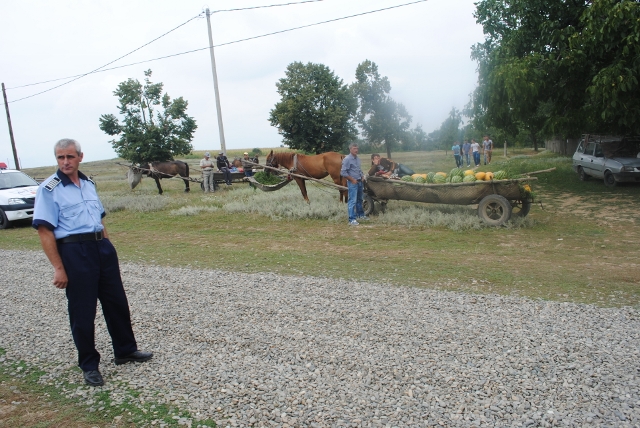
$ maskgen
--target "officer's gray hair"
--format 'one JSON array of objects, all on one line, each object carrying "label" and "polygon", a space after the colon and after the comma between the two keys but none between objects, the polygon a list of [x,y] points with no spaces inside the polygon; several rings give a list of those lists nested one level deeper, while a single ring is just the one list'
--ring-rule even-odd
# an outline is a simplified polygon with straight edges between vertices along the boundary
[{"label": "officer's gray hair", "polygon": [[73,145],[79,157],[82,153],[81,146],[76,140],[72,139],[60,139],[54,146],[54,157],[57,153],[57,149],[65,149],[72,145]]},{"label": "officer's gray hair", "polygon": [[354,147],[358,147],[358,143],[353,142],[353,144],[352,142],[349,146],[349,150],[350,149]]}]

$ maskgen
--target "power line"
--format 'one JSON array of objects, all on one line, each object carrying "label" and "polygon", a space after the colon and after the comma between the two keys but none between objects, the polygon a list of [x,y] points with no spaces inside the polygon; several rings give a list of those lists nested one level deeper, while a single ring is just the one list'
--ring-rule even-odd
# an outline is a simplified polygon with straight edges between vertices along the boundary
[{"label": "power line", "polygon": [[[319,22],[277,31],[260,35],[214,45],[214,47],[219,47],[256,39],[320,25],[343,20],[379,12],[421,3],[429,0],[416,0],[416,1],[355,14]],[[41,92],[25,97],[10,101],[12,103],[33,97],[52,90],[72,82],[87,75],[141,64],[183,55],[205,50],[211,48],[209,46],[200,48],[137,62],[109,68],[103,69],[107,65],[111,64],[117,60],[112,61],[97,69],[90,72],[79,75],[56,79],[48,81],[62,80],[76,77],[74,79]],[[36,85],[40,83],[20,86],[7,89],[12,89],[27,86]],[[181,25],[181,26],[201,15],[201,13],[195,17]],[[141,47],[131,52],[138,51]],[[125,57],[123,56],[117,59]]]},{"label": "power line", "polygon": [[239,11],[255,9],[266,8],[285,6],[295,5],[300,4],[318,2],[325,0],[307,0],[305,1],[295,2],[280,4],[274,4],[270,5],[258,6],[222,10],[211,11],[210,13],[213,14],[213,13],[226,12]]},{"label": "power line", "polygon": [[74,76],[63,78],[54,79],[46,81],[29,84],[8,88],[6,89],[13,89],[36,85],[56,81],[63,80],[75,77],[75,79],[69,81],[62,84],[21,99],[29,98],[49,91],[72,82],[76,80],[89,74],[95,73],[107,66],[114,63],[123,58],[124,58],[156,41],[172,32],[185,25],[193,20],[202,16],[202,12],[194,17],[181,24],[139,47],[127,53],[92,71],[82,74]]}]

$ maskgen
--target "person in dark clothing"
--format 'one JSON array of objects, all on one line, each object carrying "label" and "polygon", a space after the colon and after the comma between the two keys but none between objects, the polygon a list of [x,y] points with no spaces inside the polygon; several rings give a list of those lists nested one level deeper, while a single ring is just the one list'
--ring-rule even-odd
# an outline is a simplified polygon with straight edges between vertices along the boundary
[{"label": "person in dark clothing", "polygon": [[230,164],[227,158],[222,151],[217,158],[217,166],[220,172],[222,172],[225,182],[228,186],[232,185],[231,180]]}]

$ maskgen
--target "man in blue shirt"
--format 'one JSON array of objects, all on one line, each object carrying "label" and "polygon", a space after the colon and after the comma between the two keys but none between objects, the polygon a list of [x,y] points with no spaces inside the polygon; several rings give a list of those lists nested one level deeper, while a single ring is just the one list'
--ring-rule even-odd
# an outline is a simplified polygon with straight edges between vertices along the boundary
[{"label": "man in blue shirt", "polygon": [[37,231],[44,251],[54,268],[53,285],[60,289],[65,289],[72,335],[78,352],[78,363],[84,374],[85,383],[92,386],[102,386],[104,382],[99,370],[100,355],[95,348],[95,319],[98,299],[100,300],[107,327],[112,339],[115,365],[132,361],[141,362],[151,360],[153,353],[139,351],[132,328],[128,303],[121,279],[117,255],[115,249],[109,240],[103,221],[105,212],[96,192],[95,183],[78,170],[83,157],[79,143],[70,139],[62,139],[55,144],[54,151],[59,168],[57,172],[43,181],[37,191],[32,225]]},{"label": "man in blue shirt", "polygon": [[342,162],[341,175],[347,179],[348,195],[348,205],[349,225],[355,226],[359,225],[357,219],[364,220],[370,220],[364,213],[363,206],[363,173],[361,169],[361,160],[357,157],[359,149],[357,143],[353,143],[349,145],[350,154],[345,157]]},{"label": "man in blue shirt", "polygon": [[459,169],[462,165],[461,152],[461,148],[459,142],[455,141],[452,147],[452,149],[457,169],[458,167]]}]

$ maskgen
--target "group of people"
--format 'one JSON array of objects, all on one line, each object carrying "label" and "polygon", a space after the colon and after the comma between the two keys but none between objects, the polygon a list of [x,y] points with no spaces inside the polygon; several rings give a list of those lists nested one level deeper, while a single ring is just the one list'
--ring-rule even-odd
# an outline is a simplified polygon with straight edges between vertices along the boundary
[{"label": "group of people", "polygon": [[491,164],[492,154],[494,146],[493,142],[486,134],[483,138],[482,147],[477,143],[476,139],[466,140],[462,146],[458,141],[454,142],[452,149],[456,165],[459,168],[463,167],[466,160],[467,167],[471,167],[471,157],[473,160],[475,168],[476,167],[480,166],[481,162],[480,153],[481,148],[484,156],[484,165]]},{"label": "group of people", "polygon": [[[213,192],[215,191],[214,174],[214,162],[210,157],[210,152],[206,152],[203,159],[200,160],[200,166],[203,175],[204,193]],[[219,154],[215,161],[215,165],[223,175],[223,178],[227,186],[232,186],[231,165],[228,159],[223,152],[219,152]],[[242,161],[242,165],[245,176],[249,177],[253,176],[253,163],[258,163],[256,159],[250,157],[248,152],[244,152]]]}]

